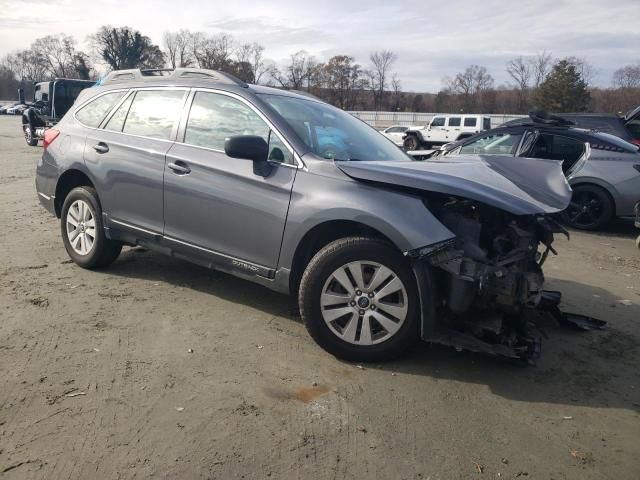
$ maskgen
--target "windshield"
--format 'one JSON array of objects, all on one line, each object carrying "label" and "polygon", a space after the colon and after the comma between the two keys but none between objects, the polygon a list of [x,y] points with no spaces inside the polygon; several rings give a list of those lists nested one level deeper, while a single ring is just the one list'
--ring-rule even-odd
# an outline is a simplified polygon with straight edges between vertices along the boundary
[{"label": "windshield", "polygon": [[409,157],[383,135],[351,115],[337,108],[315,101],[279,95],[267,94],[261,94],[262,99],[278,112],[306,145],[317,155],[327,159],[359,161],[398,160],[411,161]]}]

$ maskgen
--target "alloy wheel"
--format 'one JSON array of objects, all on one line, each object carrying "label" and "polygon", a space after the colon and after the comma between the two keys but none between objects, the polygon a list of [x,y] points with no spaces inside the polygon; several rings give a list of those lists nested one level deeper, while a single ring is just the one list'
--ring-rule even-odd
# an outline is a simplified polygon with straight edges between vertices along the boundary
[{"label": "alloy wheel", "polygon": [[348,343],[364,346],[377,344],[388,340],[399,331],[406,319],[408,311],[408,298],[405,286],[396,273],[382,264],[371,261],[355,261],[342,266],[334,271],[325,282],[320,299],[322,316],[332,333]]},{"label": "alloy wheel", "polygon": [[575,195],[566,211],[566,216],[572,224],[577,227],[587,228],[598,223],[605,211],[602,199],[596,193],[589,191],[579,191]]},{"label": "alloy wheel", "polygon": [[91,209],[85,201],[81,200],[77,200],[72,203],[67,212],[66,219],[66,229],[69,242],[74,251],[80,255],[85,255],[89,254],[95,245],[96,233],[96,229],[95,220]]}]

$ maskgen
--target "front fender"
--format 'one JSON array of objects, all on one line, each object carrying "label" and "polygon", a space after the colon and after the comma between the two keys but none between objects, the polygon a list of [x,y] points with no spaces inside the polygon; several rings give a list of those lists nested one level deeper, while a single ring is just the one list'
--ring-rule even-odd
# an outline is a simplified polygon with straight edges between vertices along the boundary
[{"label": "front fender", "polygon": [[[437,220],[423,203],[420,197],[355,181],[340,173],[331,176],[315,175],[303,170],[297,172],[283,239],[279,267],[291,268],[296,249],[303,237],[315,227],[324,223],[338,220],[356,222],[378,231],[389,239],[403,253],[419,248],[452,239],[455,235]],[[326,162],[330,168],[337,169],[332,163]]]}]

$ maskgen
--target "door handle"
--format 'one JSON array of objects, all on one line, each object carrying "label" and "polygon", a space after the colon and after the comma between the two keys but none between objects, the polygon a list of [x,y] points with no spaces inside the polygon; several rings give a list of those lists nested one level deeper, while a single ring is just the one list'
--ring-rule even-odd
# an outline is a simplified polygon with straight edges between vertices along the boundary
[{"label": "door handle", "polygon": [[107,144],[103,142],[100,142],[92,147],[98,154],[107,153],[109,150],[109,148]]},{"label": "door handle", "polygon": [[188,174],[192,171],[191,170],[187,165],[182,162],[177,162],[173,163],[170,163],[166,166],[170,169],[175,173],[179,175],[183,175]]}]

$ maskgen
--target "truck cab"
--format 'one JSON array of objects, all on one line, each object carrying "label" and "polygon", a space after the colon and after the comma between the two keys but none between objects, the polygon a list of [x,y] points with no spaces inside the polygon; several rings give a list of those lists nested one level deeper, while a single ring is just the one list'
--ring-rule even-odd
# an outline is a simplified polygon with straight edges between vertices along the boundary
[{"label": "truck cab", "polygon": [[43,138],[45,129],[56,124],[72,106],[82,90],[94,86],[94,81],[67,79],[56,79],[52,81],[34,83],[34,94],[33,101],[23,113],[22,118],[23,131],[27,145],[36,146],[39,139]]}]

